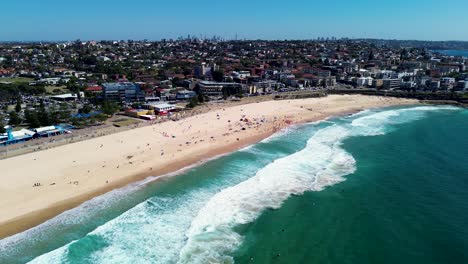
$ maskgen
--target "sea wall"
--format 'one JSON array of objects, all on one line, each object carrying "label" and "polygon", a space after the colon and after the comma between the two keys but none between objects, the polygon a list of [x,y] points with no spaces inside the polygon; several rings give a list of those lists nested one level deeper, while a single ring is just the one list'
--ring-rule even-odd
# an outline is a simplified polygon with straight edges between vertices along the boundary
[{"label": "sea wall", "polygon": [[285,100],[298,99],[313,98],[324,97],[328,95],[327,92],[328,91],[301,91],[299,92],[291,92],[278,94],[274,96],[274,99],[277,100]]}]

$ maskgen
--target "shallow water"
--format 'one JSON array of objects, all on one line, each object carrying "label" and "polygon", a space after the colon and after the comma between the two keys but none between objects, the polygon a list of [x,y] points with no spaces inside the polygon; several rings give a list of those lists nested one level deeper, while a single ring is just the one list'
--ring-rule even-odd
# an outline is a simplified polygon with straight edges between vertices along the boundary
[{"label": "shallow water", "polygon": [[[467,230],[459,224],[467,219],[466,193],[461,191],[468,180],[468,169],[466,162],[468,141],[462,134],[468,132],[467,111],[449,106],[417,106],[412,107],[369,110],[353,115],[295,127],[252,146],[208,162],[179,176],[166,178],[154,184],[140,183],[115,191],[86,203],[30,231],[0,241],[0,263],[153,263],[250,263],[252,257],[255,263],[357,263],[390,263],[422,260],[426,263],[446,262],[452,258],[466,262],[466,256],[459,249],[468,244]],[[429,233],[434,233],[435,242],[430,244]]]}]

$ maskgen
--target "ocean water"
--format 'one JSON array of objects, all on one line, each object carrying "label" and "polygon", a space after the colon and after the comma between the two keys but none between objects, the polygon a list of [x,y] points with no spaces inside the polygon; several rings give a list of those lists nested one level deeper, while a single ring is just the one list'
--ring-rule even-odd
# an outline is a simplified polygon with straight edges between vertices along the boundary
[{"label": "ocean water", "polygon": [[410,106],[368,110],[356,114],[293,127],[257,144],[182,172],[177,177],[152,178],[94,199],[49,221],[38,227],[12,237],[0,240],[0,263],[313,263],[468,263],[468,136],[468,110],[449,106]]},{"label": "ocean water", "polygon": [[435,50],[435,52],[438,52],[445,55],[452,56],[460,56],[468,58],[468,50]]}]

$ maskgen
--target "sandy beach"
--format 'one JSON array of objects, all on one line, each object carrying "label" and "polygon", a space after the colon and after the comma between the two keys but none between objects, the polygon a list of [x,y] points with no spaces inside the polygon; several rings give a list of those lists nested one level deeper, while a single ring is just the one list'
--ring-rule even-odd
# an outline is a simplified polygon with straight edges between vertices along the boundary
[{"label": "sandy beach", "polygon": [[331,116],[356,112],[368,108],[419,103],[415,100],[381,97],[373,97],[358,95],[331,95],[327,97],[295,100],[269,101],[232,106],[228,106],[178,121],[172,121],[134,129],[11,158],[0,161],[1,172],[0,177],[0,238],[20,232],[37,225],[91,198],[150,176],[156,176],[175,171],[217,155],[231,152],[259,141],[292,124],[320,120]]}]

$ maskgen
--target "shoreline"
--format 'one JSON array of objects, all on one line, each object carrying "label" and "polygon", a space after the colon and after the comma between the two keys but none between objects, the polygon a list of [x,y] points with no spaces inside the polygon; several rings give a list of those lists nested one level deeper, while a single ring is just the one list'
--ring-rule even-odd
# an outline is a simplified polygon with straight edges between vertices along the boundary
[{"label": "shoreline", "polygon": [[[328,96],[327,99],[314,98],[294,100],[293,104],[289,101],[267,101],[262,103],[270,109],[263,111],[268,118],[263,127],[241,131],[236,134],[221,136],[230,125],[225,124],[220,126],[221,130],[205,135],[206,137],[226,139],[224,144],[202,142],[197,146],[186,144],[195,148],[191,151],[171,160],[167,163],[154,164],[161,160],[154,157],[155,151],[146,156],[141,153],[141,162],[149,161],[155,169],[148,170],[147,167],[126,168],[116,180],[103,184],[103,178],[99,184],[93,179],[88,179],[87,188],[75,195],[57,193],[45,207],[32,203],[22,210],[16,212],[16,217],[0,216],[0,239],[5,238],[24,231],[45,222],[50,219],[91,199],[109,192],[143,180],[151,176],[158,177],[146,184],[156,182],[161,177],[171,174],[178,175],[187,169],[200,165],[214,158],[231,153],[248,146],[257,143],[290,125],[318,121],[335,116],[344,115],[361,111],[366,109],[402,105],[418,104],[417,100],[379,98],[356,95],[352,96],[337,96]],[[190,126],[200,123],[199,117],[209,124],[219,122],[220,117],[215,118],[214,112],[222,112],[218,108],[209,112],[179,121],[174,123],[184,123],[189,120]],[[93,145],[102,138],[98,138],[62,146],[57,148],[65,153],[70,149],[77,151],[81,150],[86,152],[92,141]],[[106,136],[112,142],[119,138],[128,138],[134,131],[141,130],[145,136],[157,127],[165,126],[157,124],[152,126],[145,127]],[[68,172],[84,175],[81,167],[71,169],[72,165],[63,165],[56,172],[62,180],[61,185],[69,179],[61,174]],[[256,103],[225,108],[233,112],[228,118],[239,115],[238,110],[242,113],[245,107],[257,110]],[[327,103],[318,107],[319,111],[313,111],[304,107],[330,101],[330,105],[337,104],[329,109],[323,108]],[[44,150],[41,156],[61,158],[63,163],[65,158],[59,154],[54,153],[56,149]],[[275,117],[278,113],[278,107],[291,108],[282,119]],[[342,98],[366,102],[361,104],[349,103],[343,106],[339,104]],[[33,153],[16,157],[17,160],[22,161],[40,153]],[[112,152],[115,148],[106,152],[111,158],[107,160],[103,157],[101,161],[115,161]],[[34,195],[44,200],[49,193],[46,191],[41,194]],[[0,205],[1,211],[5,212],[5,207],[14,207],[5,203]],[[41,179],[57,180],[59,178],[45,175]],[[177,146],[173,143],[169,143],[173,148],[173,157],[175,157]],[[72,185],[63,187],[69,191],[77,189]],[[108,169],[105,173],[117,173],[117,169]],[[34,172],[34,168],[20,170],[24,172]],[[98,170],[97,164],[93,163],[88,166]],[[24,181],[20,183],[20,187],[25,187]],[[137,138],[133,143],[143,141]],[[124,149],[125,155],[133,153],[125,152],[128,148]],[[10,166],[14,166],[16,162],[11,162]],[[287,118],[291,123],[284,123]],[[121,157],[118,164],[122,164]],[[70,177],[79,177],[74,174]],[[58,199],[63,196],[67,199]],[[10,162],[6,160],[1,164]],[[34,194],[34,190],[28,192]],[[131,148],[136,145],[130,144]],[[53,188],[48,185],[47,189]],[[20,201],[25,200],[17,197]],[[201,128],[204,124],[199,124]]]},{"label": "shoreline", "polygon": [[184,163],[179,163],[175,164],[169,169],[162,169],[151,173],[147,172],[135,174],[105,187],[94,191],[90,193],[83,194],[77,197],[61,201],[46,208],[23,215],[0,224],[0,240],[14,235],[35,227],[57,216],[66,211],[74,208],[85,202],[114,190],[122,188],[131,184],[140,182],[151,177],[155,178],[143,185],[151,184],[158,181],[163,178],[168,177],[177,176],[190,169],[200,166],[209,161],[237,151],[257,143],[275,134],[275,133],[259,135],[246,142],[232,147],[228,146],[219,151],[215,151],[194,158]]}]

